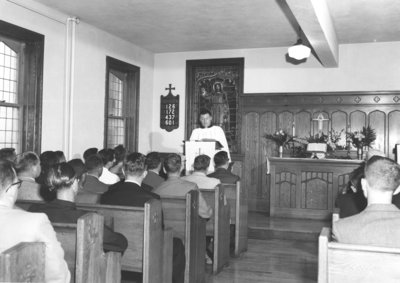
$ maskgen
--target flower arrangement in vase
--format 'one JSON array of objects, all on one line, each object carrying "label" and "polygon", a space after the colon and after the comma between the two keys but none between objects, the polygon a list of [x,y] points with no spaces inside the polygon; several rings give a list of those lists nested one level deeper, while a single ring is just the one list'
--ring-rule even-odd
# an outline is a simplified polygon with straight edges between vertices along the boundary
[{"label": "flower arrangement in vase", "polygon": [[283,153],[283,148],[285,147],[287,148],[288,147],[288,143],[293,140],[293,137],[291,136],[283,130],[281,129],[272,134],[265,134],[264,136],[265,138],[274,142],[275,142],[278,147],[279,151],[279,157],[282,157]]},{"label": "flower arrangement in vase", "polygon": [[364,147],[368,147],[367,148],[371,147],[371,145],[376,139],[376,133],[374,129],[373,129],[369,126],[365,127],[363,127],[361,131],[359,131],[351,132],[347,133],[347,139],[357,150],[358,159],[363,159],[363,155]]}]

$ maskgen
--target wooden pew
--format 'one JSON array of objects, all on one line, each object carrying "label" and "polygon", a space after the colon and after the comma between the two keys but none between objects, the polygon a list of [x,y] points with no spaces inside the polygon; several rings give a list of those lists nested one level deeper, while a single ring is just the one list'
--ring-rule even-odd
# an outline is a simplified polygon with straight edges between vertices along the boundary
[{"label": "wooden pew", "polygon": [[215,237],[214,238],[213,271],[214,274],[218,273],[223,267],[229,263],[230,227],[229,221],[230,215],[230,210],[228,202],[225,205],[225,199],[224,188],[219,185],[213,190],[200,189],[201,192],[207,204],[213,208],[213,214],[211,218],[206,225],[206,235]]},{"label": "wooden pew", "polygon": [[337,282],[361,282],[365,283],[380,282],[390,283],[399,282],[400,274],[399,263],[400,265],[400,248],[393,248],[345,244],[336,242],[332,242],[332,234],[330,228],[324,227],[319,237],[318,283]]},{"label": "wooden pew", "polygon": [[200,218],[198,215],[198,191],[189,191],[185,197],[179,196],[164,196],[161,198],[165,225],[172,228],[175,236],[183,240],[185,248],[186,265],[185,268],[185,283],[200,283],[205,281],[205,228],[205,220]]},{"label": "wooden pew", "polygon": [[128,271],[143,272],[143,283],[157,283],[161,282],[170,283],[172,279],[172,229],[167,229],[163,230],[162,223],[162,208],[160,200],[150,200],[142,207],[116,206],[92,204],[77,204],[78,208],[83,210],[94,211],[108,218],[112,218],[113,222],[114,230],[124,235],[128,241],[128,247],[122,258],[122,269]]},{"label": "wooden pew", "polygon": [[240,181],[235,184],[226,184],[222,183],[220,186],[224,189],[225,196],[230,206],[230,223],[235,225],[235,247],[234,254],[237,258],[242,252],[247,251],[248,239],[248,210],[247,195],[245,191],[241,186]]},{"label": "wooden pew", "polygon": [[121,254],[117,252],[103,252],[103,238],[104,216],[94,213],[88,213],[79,218],[77,224],[61,223],[52,223],[57,235],[57,239],[60,241],[65,253],[65,258],[71,273],[71,279],[75,278],[74,283],[84,283],[88,282],[95,283],[112,283],[121,281]]},{"label": "wooden pew", "polygon": [[22,242],[0,253],[0,282],[45,282],[45,244],[41,242]]},{"label": "wooden pew", "polygon": [[[172,229],[162,229],[162,211],[161,202],[157,200],[151,200],[146,203],[144,207],[117,206],[93,204],[77,204],[78,209],[97,212],[105,217],[106,223],[113,223],[114,230],[124,235],[128,241],[128,247],[122,258],[122,270],[139,272],[143,273],[143,283],[170,283],[172,279]],[[35,201],[17,201],[17,206],[27,210],[33,203],[42,203]]]}]

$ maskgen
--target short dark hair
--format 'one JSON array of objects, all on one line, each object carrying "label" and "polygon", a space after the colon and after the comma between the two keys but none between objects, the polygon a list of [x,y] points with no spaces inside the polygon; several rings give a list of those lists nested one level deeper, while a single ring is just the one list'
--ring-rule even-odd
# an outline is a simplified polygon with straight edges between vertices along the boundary
[{"label": "short dark hair", "polygon": [[400,184],[400,167],[397,163],[392,160],[388,158],[375,155],[369,159],[366,163],[364,171],[366,180],[367,180],[369,186],[377,190],[384,191],[394,191]]},{"label": "short dark hair", "polygon": [[77,159],[73,159],[67,162],[74,170],[77,178],[80,179],[85,172],[86,174],[86,169],[85,165],[81,159],[79,158],[75,158]]},{"label": "short dark hair", "polygon": [[47,168],[48,168],[58,163],[58,159],[57,156],[54,151],[45,151],[40,155],[40,159],[42,167]]},{"label": "short dark hair", "polygon": [[13,183],[15,178],[16,178],[16,174],[13,168],[13,164],[11,161],[7,160],[0,160],[0,190],[4,190],[7,189],[8,186]]},{"label": "short dark hair", "polygon": [[159,153],[157,152],[151,152],[146,155],[146,161],[147,169],[155,169],[160,165],[161,161],[161,157]]},{"label": "short dark hair", "polygon": [[14,148],[4,148],[0,149],[0,160],[9,160],[7,161],[15,162],[16,153]]},{"label": "short dark hair", "polygon": [[46,183],[50,188],[52,190],[57,190],[65,188],[69,188],[72,185],[76,178],[76,174],[72,166],[66,163],[67,162],[63,162],[58,164],[51,166],[47,174]]},{"label": "short dark hair", "polygon": [[205,108],[202,108],[199,113],[199,116],[203,115],[208,114],[211,116],[212,116],[212,114],[210,110]]},{"label": "short dark hair", "polygon": [[103,167],[103,162],[101,157],[97,154],[96,155],[92,155],[87,158],[85,164],[85,166],[88,172],[92,172],[93,170],[98,169]]},{"label": "short dark hair", "polygon": [[145,162],[146,162],[146,158],[143,154],[136,152],[129,154],[125,159],[124,166],[124,170],[127,175],[139,176],[143,174],[144,171],[146,171],[146,167]]},{"label": "short dark hair", "polygon": [[119,145],[117,145],[114,149],[114,153],[117,164],[118,163],[124,160],[125,157],[127,152],[125,147],[121,144]]},{"label": "short dark hair", "polygon": [[115,158],[114,151],[113,149],[103,149],[98,152],[99,155],[102,159],[104,165],[108,163],[109,162],[114,161]]},{"label": "short dark hair", "polygon": [[60,150],[56,151],[54,151],[55,154],[57,158],[58,162],[58,163],[65,162],[66,160],[66,158],[64,152]]},{"label": "short dark hair", "polygon": [[228,163],[229,161],[228,155],[226,151],[220,151],[215,154],[213,159],[214,161],[215,167],[219,167],[224,165]]},{"label": "short dark hair", "polygon": [[98,153],[98,148],[92,147],[94,148],[88,148],[88,149],[84,151],[83,155],[83,159],[86,160],[89,156],[94,155]]},{"label": "short dark hair", "polygon": [[167,157],[164,162],[164,167],[166,172],[169,173],[175,173],[180,171],[182,164],[180,155],[175,153],[169,153]]},{"label": "short dark hair", "polygon": [[195,158],[193,168],[194,166],[194,170],[198,171],[207,170],[210,164],[210,157],[206,155],[202,154],[204,155],[200,155]]},{"label": "short dark hair", "polygon": [[40,160],[38,155],[34,152],[28,151],[26,152],[25,152],[21,155],[19,157],[16,164],[16,170],[18,173],[22,172],[26,172],[31,170],[31,168],[40,164]]}]

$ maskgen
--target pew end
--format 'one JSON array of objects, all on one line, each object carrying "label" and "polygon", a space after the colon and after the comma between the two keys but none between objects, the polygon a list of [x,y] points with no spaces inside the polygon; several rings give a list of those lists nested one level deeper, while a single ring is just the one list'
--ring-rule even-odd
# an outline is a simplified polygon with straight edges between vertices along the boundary
[{"label": "pew end", "polygon": [[185,255],[186,259],[185,270],[185,283],[201,283],[205,281],[205,263],[204,259],[205,249],[205,228],[206,226],[205,221],[198,216],[198,191],[190,191],[184,196],[161,196],[165,225],[172,228],[175,237],[182,239],[185,247]]},{"label": "pew end", "polygon": [[230,206],[230,223],[235,225],[234,256],[237,257],[244,252],[247,251],[248,241],[248,209],[247,194],[245,190],[241,185],[240,180],[235,184],[227,184],[223,183],[219,186],[223,187],[225,195]]},{"label": "pew end", "polygon": [[45,282],[45,244],[41,242],[22,242],[0,253],[0,282]]},{"label": "pew end", "polygon": [[337,282],[365,282],[369,283],[376,282],[398,282],[400,277],[400,270],[398,266],[400,263],[400,248],[392,248],[372,246],[345,244],[332,241],[332,234],[330,228],[324,227],[321,232],[319,239],[318,272],[318,283]]},{"label": "pew end", "polygon": [[104,217],[95,213],[87,213],[78,219],[77,224],[61,223],[53,223],[57,236],[64,250],[66,260],[72,276],[75,278],[75,283],[94,282],[105,283],[120,282],[121,278],[121,257],[120,253],[114,252],[109,252],[105,254],[103,250],[103,239]]},{"label": "pew end", "polygon": [[200,189],[201,192],[207,204],[213,208],[213,215],[207,223],[206,228],[206,235],[214,237],[213,273],[216,274],[220,272],[224,266],[229,264],[230,250],[229,252],[230,244],[230,208],[229,203],[225,203],[225,199],[224,188],[219,184],[214,190]]}]

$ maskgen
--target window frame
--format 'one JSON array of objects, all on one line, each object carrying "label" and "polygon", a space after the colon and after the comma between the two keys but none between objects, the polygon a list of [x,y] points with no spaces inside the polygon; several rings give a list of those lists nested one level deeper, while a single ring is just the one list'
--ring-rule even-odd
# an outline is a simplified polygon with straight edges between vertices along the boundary
[{"label": "window frame", "polygon": [[23,62],[20,63],[22,75],[18,84],[19,100],[18,105],[20,105],[20,148],[20,152],[31,151],[41,153],[42,116],[43,80],[44,39],[44,35],[40,34],[4,21],[0,20],[0,35],[13,41],[21,42],[24,46],[23,51]]},{"label": "window frame", "polygon": [[108,110],[109,104],[109,74],[111,70],[124,73],[127,75],[126,89],[123,94],[122,108],[124,112],[122,116],[125,121],[125,142],[124,146],[129,152],[137,151],[138,147],[138,128],[139,106],[140,74],[140,68],[117,59],[107,56],[106,59],[106,74],[105,97],[104,126],[104,148],[107,148],[108,144],[108,119],[110,118]]}]

